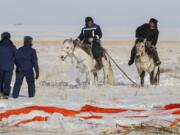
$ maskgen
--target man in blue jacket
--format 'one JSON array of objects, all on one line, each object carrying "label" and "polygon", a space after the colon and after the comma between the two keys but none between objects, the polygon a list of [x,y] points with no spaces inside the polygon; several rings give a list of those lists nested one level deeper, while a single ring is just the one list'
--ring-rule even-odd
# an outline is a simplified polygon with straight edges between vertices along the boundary
[{"label": "man in blue jacket", "polygon": [[[28,93],[29,97],[34,97],[35,95],[35,79],[38,79],[39,75],[39,71],[38,60],[36,52],[36,50],[32,48],[32,44],[33,38],[29,36],[25,36],[24,39],[24,46],[20,47],[17,51],[16,56],[16,67],[17,65],[16,74],[16,80],[13,91],[13,98],[18,98],[19,96],[20,89],[24,78],[25,76],[26,80],[26,81],[28,85]],[[36,77],[34,77],[34,73],[33,69],[34,69],[36,73]]]},{"label": "man in blue jacket", "polygon": [[1,34],[0,49],[0,93],[1,97],[0,98],[6,98],[4,97],[8,98],[10,94],[11,88],[10,86],[12,78],[14,66],[15,58],[16,48],[13,43],[10,39],[11,37],[10,33],[6,32],[5,32]]},{"label": "man in blue jacket", "polygon": [[83,27],[80,34],[77,39],[78,40],[82,41],[84,44],[88,44],[92,45],[91,47],[94,59],[95,58],[97,62],[97,63],[95,68],[98,69],[102,68],[103,64],[102,66],[102,59],[101,59],[103,56],[103,48],[101,47],[100,40],[102,37],[102,32],[100,26],[94,23],[94,21],[92,17],[86,17],[85,20],[85,27]]}]

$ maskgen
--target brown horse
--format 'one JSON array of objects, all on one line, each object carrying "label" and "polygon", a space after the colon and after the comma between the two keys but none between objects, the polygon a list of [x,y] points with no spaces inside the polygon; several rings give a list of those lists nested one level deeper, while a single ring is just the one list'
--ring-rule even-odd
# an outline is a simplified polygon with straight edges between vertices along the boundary
[{"label": "brown horse", "polygon": [[137,69],[138,72],[140,76],[141,80],[141,86],[144,86],[144,79],[146,71],[148,74],[149,72],[150,78],[150,82],[152,85],[156,85],[159,84],[160,76],[160,66],[156,65],[153,59],[153,55],[152,57],[146,50],[146,47],[144,42],[143,41],[141,42],[137,42],[135,46],[136,50],[136,55],[135,62]]}]

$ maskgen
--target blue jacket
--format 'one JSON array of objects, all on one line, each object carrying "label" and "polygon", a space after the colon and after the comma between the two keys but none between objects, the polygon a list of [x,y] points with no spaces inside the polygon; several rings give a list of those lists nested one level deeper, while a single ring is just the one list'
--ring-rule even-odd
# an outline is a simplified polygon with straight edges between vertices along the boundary
[{"label": "blue jacket", "polygon": [[81,32],[78,38],[80,38],[78,39],[85,42],[83,43],[88,43],[88,38],[94,38],[96,40],[97,39],[101,39],[102,37],[102,32],[100,26],[96,24],[94,24],[90,27],[84,26],[86,27],[82,28]]},{"label": "blue jacket", "polygon": [[0,42],[0,70],[11,71],[14,69],[14,65],[15,59],[16,48],[12,42],[13,41],[7,40],[3,40],[1,41]]},{"label": "blue jacket", "polygon": [[21,47],[17,50],[16,57],[16,66],[22,71],[28,71],[33,70],[33,67],[37,73],[39,71],[38,60],[37,55],[35,49],[33,49],[31,45],[25,45]]}]

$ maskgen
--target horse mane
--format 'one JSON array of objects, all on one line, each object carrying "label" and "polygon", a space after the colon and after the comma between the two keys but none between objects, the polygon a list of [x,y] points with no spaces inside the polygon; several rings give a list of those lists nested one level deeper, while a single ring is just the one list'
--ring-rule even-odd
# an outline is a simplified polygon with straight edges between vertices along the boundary
[{"label": "horse mane", "polygon": [[89,48],[84,46],[86,46],[86,45],[80,41],[77,40],[73,40],[73,42],[74,46],[80,48],[81,49],[90,56],[91,56],[89,50],[88,51]]},{"label": "horse mane", "polygon": [[135,44],[142,43],[144,43],[144,38],[138,38],[135,40]]},{"label": "horse mane", "polygon": [[153,53],[151,53],[151,51],[146,45],[146,43],[145,43],[143,38],[138,38],[137,40],[136,38],[135,44],[142,43],[143,43],[145,47],[145,51],[149,57],[153,58]]},{"label": "horse mane", "polygon": [[66,42],[71,43],[74,41],[71,39],[65,39],[63,42],[64,45]]},{"label": "horse mane", "polygon": [[73,40],[72,38],[70,39],[65,39],[63,43],[64,45],[67,41],[69,44],[73,44],[75,48],[79,48],[83,51],[90,56],[91,56],[90,51],[89,53],[88,47],[85,47],[86,45],[80,41],[76,40]]}]

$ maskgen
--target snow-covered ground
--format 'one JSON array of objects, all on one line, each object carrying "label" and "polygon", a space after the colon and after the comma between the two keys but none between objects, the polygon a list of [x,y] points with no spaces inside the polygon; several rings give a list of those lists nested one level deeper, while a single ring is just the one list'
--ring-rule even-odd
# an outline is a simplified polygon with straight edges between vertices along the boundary
[{"label": "snow-covered ground", "polygon": [[[50,106],[78,110],[83,106],[87,104],[100,107],[109,108],[141,109],[150,111],[154,108],[160,108],[167,104],[180,103],[180,44],[163,43],[158,45],[158,49],[162,62],[161,69],[162,69],[160,85],[158,86],[150,86],[147,75],[146,80],[146,86],[143,88],[139,88],[133,87],[130,83],[113,64],[113,68],[116,82],[115,86],[105,85],[88,87],[90,86],[78,86],[75,80],[78,74],[76,67],[71,62],[68,58],[67,62],[62,62],[59,57],[61,54],[61,45],[35,45],[34,48],[36,48],[38,53],[40,69],[40,78],[36,83],[37,87],[36,92],[36,97],[32,99],[27,98],[27,87],[25,83],[23,85],[20,98],[16,99],[0,100],[0,112],[2,113],[10,109],[15,109],[23,107],[38,105],[39,106]],[[124,116],[133,115],[146,115],[150,112],[136,112],[135,114],[131,112],[126,112],[113,114],[85,112],[78,115],[84,116],[99,115],[104,117],[101,119],[91,119],[87,120],[75,117],[64,117],[63,115],[56,113],[51,114],[41,111],[34,111],[27,114],[22,114],[19,116],[13,115],[6,119],[0,122],[0,134],[11,135],[19,134],[20,135],[31,135],[35,133],[39,135],[62,134],[79,134],[92,135],[99,134],[108,129],[116,127],[116,124],[123,124],[123,125],[139,123],[153,119],[164,120],[174,120],[176,116],[170,115],[162,116],[158,115],[142,119],[129,119]],[[105,46],[105,47],[116,61],[126,72],[133,80],[139,83],[139,78],[136,69],[134,65],[130,67],[127,65],[132,45],[112,45],[114,44]],[[34,116],[48,116],[48,121],[42,122],[31,122],[26,124],[22,124],[15,128],[10,126],[17,121],[30,118]],[[15,80],[13,78],[12,87]]]}]

